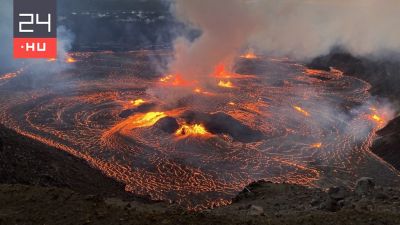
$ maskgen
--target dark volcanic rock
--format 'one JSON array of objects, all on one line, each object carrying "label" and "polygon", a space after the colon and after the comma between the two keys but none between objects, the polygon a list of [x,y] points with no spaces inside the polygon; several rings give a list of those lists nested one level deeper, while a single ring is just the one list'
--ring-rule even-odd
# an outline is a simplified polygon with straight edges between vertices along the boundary
[{"label": "dark volcanic rock", "polygon": [[175,132],[179,127],[179,125],[176,119],[172,117],[165,117],[157,121],[157,123],[153,126],[156,127],[167,133],[171,134]]},{"label": "dark volcanic rock", "polygon": [[126,118],[136,113],[143,113],[148,112],[156,107],[156,104],[152,103],[145,103],[135,108],[123,110],[119,115],[119,117],[124,118]]},{"label": "dark volcanic rock", "polygon": [[244,142],[252,142],[259,141],[263,138],[263,134],[259,131],[253,129],[248,126],[243,124],[239,121],[227,114],[220,112],[215,113],[211,114],[202,113],[198,112],[188,111],[183,114],[183,118],[185,118],[188,123],[202,123],[209,132],[216,134],[226,134],[231,136],[234,140]]},{"label": "dark volcanic rock", "polygon": [[242,124],[241,122],[226,114],[221,112],[210,115],[209,121],[206,121],[204,125],[208,131],[218,134],[227,134],[231,136],[236,140],[243,142],[253,142],[261,140],[263,136],[261,132],[254,130],[247,126]]},{"label": "dark volcanic rock", "polygon": [[344,187],[340,186],[338,187],[332,187],[328,189],[328,194],[331,199],[337,200],[341,200],[345,198],[348,194],[348,190]]},{"label": "dark volcanic rock", "polygon": [[372,178],[367,177],[363,177],[359,179],[358,179],[356,183],[355,192],[356,194],[361,196],[364,195],[369,194],[373,191],[375,187],[375,183]]},{"label": "dark volcanic rock", "polygon": [[[400,88],[397,87],[400,85],[400,62],[395,60],[386,60],[366,58],[357,58],[342,50],[335,50],[330,54],[315,58],[308,66],[312,68],[325,70],[329,70],[329,67],[334,67],[339,69],[345,73],[345,75],[355,76],[368,82],[372,85],[371,93],[374,95],[378,95],[387,97],[398,100],[398,97],[400,93]],[[392,57],[392,59],[395,59],[399,57]]]},{"label": "dark volcanic rock", "polygon": [[319,209],[332,212],[338,211],[340,209],[339,205],[338,205],[336,200],[329,198],[327,199],[323,202],[321,204],[319,207]]},{"label": "dark volcanic rock", "polygon": [[63,151],[46,145],[32,139],[23,136],[15,132],[0,125],[0,139],[3,145],[0,149],[0,183],[13,184],[19,184],[68,188],[76,192],[84,194],[94,194],[104,196],[118,196],[124,198],[131,198],[134,197],[123,189],[125,185],[105,176],[102,172],[90,167],[87,162]]},{"label": "dark volcanic rock", "polygon": [[376,133],[380,136],[373,144],[371,149],[375,154],[379,156],[399,170],[400,170],[400,150],[399,152],[400,146],[400,117],[398,117],[391,121],[390,121],[388,125]]},{"label": "dark volcanic rock", "polygon": [[[400,65],[398,55],[390,55],[390,60],[388,56],[384,59],[380,58],[358,58],[353,56],[342,49],[334,49],[330,54],[313,59],[308,65],[311,68],[326,70],[329,70],[330,67],[334,67],[344,72],[345,75],[356,77],[366,81],[372,85],[371,94],[387,98],[395,103],[399,104],[400,88]],[[372,151],[377,155],[398,169],[400,169],[400,146],[400,117],[398,117],[390,122],[387,127],[386,127],[377,133],[381,137],[375,141],[372,147]]]},{"label": "dark volcanic rock", "polygon": [[[243,196],[232,204],[198,212],[186,212],[181,209],[163,204],[145,204],[134,201],[123,201],[117,198],[99,198],[93,195],[85,196],[66,189],[54,188],[46,188],[38,186],[12,185],[0,184],[0,224],[97,224],[101,225],[116,224],[138,224],[167,225],[188,224],[197,225],[208,224],[237,225],[242,224],[299,225],[322,224],[326,225],[349,224],[355,225],[376,224],[396,225],[400,224],[400,217],[399,213],[400,207],[398,203],[400,190],[392,188],[382,188],[378,191],[391,197],[385,200],[376,199],[372,196],[367,196],[360,198],[349,196],[337,202],[331,199],[323,190],[303,187],[298,185],[284,184],[277,184],[269,182],[256,182],[251,185],[247,186],[245,192],[251,191],[253,195],[249,197]],[[319,207],[311,207],[309,203],[312,198],[328,200]]]}]

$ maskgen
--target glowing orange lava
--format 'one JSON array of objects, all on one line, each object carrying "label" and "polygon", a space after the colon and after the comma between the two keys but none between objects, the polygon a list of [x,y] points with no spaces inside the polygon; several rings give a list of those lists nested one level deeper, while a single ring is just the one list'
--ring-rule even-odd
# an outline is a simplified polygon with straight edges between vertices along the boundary
[{"label": "glowing orange lava", "polygon": [[200,88],[197,88],[193,89],[193,92],[198,94],[209,95],[214,95],[216,94],[206,91],[204,91]]},{"label": "glowing orange lava", "polygon": [[311,69],[306,69],[305,72],[306,74],[311,75],[319,75],[324,73],[325,72],[321,70]]},{"label": "glowing orange lava", "polygon": [[305,116],[307,116],[307,117],[311,115],[306,111],[300,107],[298,106],[293,106],[294,109],[299,112]]},{"label": "glowing orange lava", "polygon": [[71,57],[67,57],[66,62],[69,63],[73,63],[77,62],[77,60]]},{"label": "glowing orange lava", "polygon": [[225,69],[225,65],[221,63],[222,64],[217,65],[215,68],[215,69],[214,73],[215,77],[224,78],[231,78],[231,74]]},{"label": "glowing orange lava", "polygon": [[376,122],[380,124],[384,123],[385,122],[383,118],[380,116],[376,114],[374,114],[370,116],[371,119]]},{"label": "glowing orange lava", "polygon": [[214,71],[211,75],[211,76],[222,79],[239,79],[250,78],[254,78],[257,76],[253,75],[244,75],[235,73],[228,70],[226,68],[225,64],[221,63],[215,67]]},{"label": "glowing orange lava", "polygon": [[379,113],[377,108],[373,106],[371,107],[370,108],[371,112],[372,111],[371,115],[368,116],[368,119],[375,122],[380,125],[386,124],[385,123],[386,121],[383,115],[379,115],[381,114]]},{"label": "glowing orange lava", "polygon": [[320,142],[319,142],[312,144],[311,147],[314,148],[321,148],[322,147],[322,143]]},{"label": "glowing orange lava", "polygon": [[176,136],[186,137],[191,136],[207,136],[211,135],[202,124],[195,124],[191,125],[185,124],[181,126],[175,133]]},{"label": "glowing orange lava", "polygon": [[224,81],[220,80],[218,84],[219,87],[228,88],[233,88],[234,86],[232,82],[228,81]]},{"label": "glowing orange lava", "polygon": [[231,72],[227,69],[226,68],[225,64],[221,63],[216,66],[212,75],[213,76],[217,78],[222,78],[226,79],[233,78],[250,78],[255,76],[249,75],[242,75]]},{"label": "glowing orange lava", "polygon": [[[189,74],[178,72],[164,75],[152,80],[146,79],[147,67],[154,65],[142,59],[157,53],[150,51],[126,53],[72,53],[72,57],[76,58],[80,68],[54,74],[48,85],[38,85],[34,88],[24,88],[15,92],[13,83],[6,84],[8,77],[19,76],[19,72],[7,75],[0,75],[0,123],[28,137],[70,153],[85,160],[108,176],[123,183],[126,191],[155,200],[171,202],[190,210],[200,210],[228,204],[246,185],[254,180],[269,180],[273,182],[287,182],[313,187],[324,187],[332,185],[342,185],[343,181],[368,174],[385,182],[399,183],[399,174],[368,150],[376,137],[375,132],[389,120],[394,112],[385,103],[375,102],[368,92],[370,84],[353,77],[335,80],[330,72],[324,72],[321,83],[314,77],[307,75],[305,66],[293,66],[294,61],[282,59],[269,59],[261,55],[255,60],[242,59],[234,68],[251,73],[253,64],[261,69],[252,77],[230,71],[227,64],[219,66],[219,74],[212,69],[205,74],[210,81],[202,83],[191,80]],[[48,88],[49,84],[57,86],[60,81],[69,81],[63,88]],[[189,86],[172,86],[184,83],[177,74],[188,80]],[[108,75],[101,79],[85,70]],[[153,87],[161,87],[153,96],[151,92]],[[23,73],[23,78],[31,74],[35,77],[35,72]],[[170,49],[162,57],[171,57]],[[30,70],[32,66],[26,65],[26,71]],[[67,59],[57,59],[56,63]],[[226,86],[235,88],[225,90]],[[147,103],[153,103],[146,109]],[[219,81],[223,86],[218,88]],[[337,115],[333,112],[344,112]],[[211,97],[205,93],[216,95]]]},{"label": "glowing orange lava", "polygon": [[172,74],[168,75],[159,79],[159,81],[163,83],[164,85],[177,86],[189,86],[197,82],[194,82],[196,81],[191,82],[184,79],[183,79],[181,75],[175,75]]},{"label": "glowing orange lava", "polygon": [[253,49],[250,49],[248,52],[241,56],[242,58],[249,59],[256,59],[257,57],[255,54]]},{"label": "glowing orange lava", "polygon": [[148,113],[136,115],[132,118],[134,127],[138,128],[139,127],[146,127],[154,125],[158,120],[167,116],[167,114],[163,112],[148,112]]},{"label": "glowing orange lava", "polygon": [[159,79],[160,82],[167,82],[173,78],[175,76],[173,75],[168,75]]},{"label": "glowing orange lava", "polygon": [[193,91],[197,93],[202,93],[202,90],[199,88],[195,88]]},{"label": "glowing orange lava", "polygon": [[139,106],[143,104],[144,103],[146,102],[142,99],[138,99],[136,100],[132,100],[131,103],[135,106]]},{"label": "glowing orange lava", "polygon": [[248,53],[244,55],[243,58],[250,59],[255,59],[258,57],[253,53]]},{"label": "glowing orange lava", "polygon": [[0,80],[5,80],[13,78],[17,76],[17,73],[8,73],[0,77]]}]

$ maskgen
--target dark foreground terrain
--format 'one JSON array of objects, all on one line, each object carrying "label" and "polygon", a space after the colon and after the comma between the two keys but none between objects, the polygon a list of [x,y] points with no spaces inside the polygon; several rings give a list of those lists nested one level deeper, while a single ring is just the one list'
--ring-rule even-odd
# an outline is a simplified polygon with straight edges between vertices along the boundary
[{"label": "dark foreground terrain", "polygon": [[48,146],[32,139],[22,136],[15,132],[0,125],[0,183],[7,184],[20,184],[36,186],[67,188],[73,191],[83,194],[91,194],[95,193],[102,196],[117,196],[126,199],[135,198],[126,192],[123,184],[105,176],[99,171],[91,167],[83,160],[75,157],[63,151]]},{"label": "dark foreground terrain", "polygon": [[334,187],[328,190],[312,189],[300,186],[287,184],[275,184],[263,181],[252,183],[239,193],[231,205],[201,212],[188,212],[175,206],[164,203],[157,203],[134,197],[123,191],[123,185],[107,177],[88,166],[85,162],[59,150],[47,146],[20,135],[1,126],[0,133],[1,146],[0,151],[0,224],[297,224],[400,224],[400,189],[376,187],[372,179],[364,178],[358,181],[355,190],[350,190],[340,187]]},{"label": "dark foreground terrain", "polygon": [[123,201],[118,198],[105,198],[94,195],[82,195],[68,189],[20,185],[0,185],[0,224],[297,224],[322,224],[326,225],[333,224],[400,224],[400,194],[399,190],[378,188],[365,195],[361,195],[339,188],[330,189],[330,194],[320,190],[309,189],[295,185],[283,184],[276,184],[260,182],[247,187],[246,193],[241,193],[232,205],[207,211],[193,213],[162,204],[145,204],[134,201]]}]

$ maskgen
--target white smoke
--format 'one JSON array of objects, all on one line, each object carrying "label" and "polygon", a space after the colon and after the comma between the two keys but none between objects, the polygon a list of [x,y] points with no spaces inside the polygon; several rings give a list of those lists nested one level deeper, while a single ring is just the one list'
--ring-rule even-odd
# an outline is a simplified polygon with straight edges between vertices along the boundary
[{"label": "white smoke", "polygon": [[181,20],[202,31],[202,35],[191,43],[180,38],[175,41],[176,58],[170,65],[171,72],[180,73],[184,76],[197,78],[206,75],[212,71],[216,64],[223,62],[227,63],[232,62],[234,58],[242,48],[249,45],[270,54],[305,60],[328,53],[331,48],[339,45],[345,48],[355,55],[363,56],[380,54],[386,51],[400,51],[400,42],[399,33],[400,21],[398,16],[400,11],[400,0],[354,0],[350,1],[340,0],[220,0],[175,0],[172,5],[173,12]]},{"label": "white smoke", "polygon": [[193,77],[197,79],[210,73],[218,63],[229,63],[240,49],[248,40],[250,34],[255,32],[257,23],[256,18],[251,15],[250,7],[239,0],[226,1],[220,0],[207,0],[197,1],[191,0],[187,1],[183,0],[177,0],[173,6],[174,13],[183,21],[189,23],[196,28],[202,31],[201,37],[191,43],[179,37],[175,42],[176,58],[170,65],[171,72]]}]

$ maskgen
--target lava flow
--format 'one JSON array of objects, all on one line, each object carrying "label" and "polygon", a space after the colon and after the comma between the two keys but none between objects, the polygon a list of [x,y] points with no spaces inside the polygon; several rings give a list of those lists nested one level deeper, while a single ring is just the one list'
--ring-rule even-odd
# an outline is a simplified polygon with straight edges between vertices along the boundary
[{"label": "lava flow", "polygon": [[157,122],[160,119],[167,116],[164,112],[148,112],[148,113],[136,115],[133,118],[133,122],[134,127],[138,128],[139,127],[146,127],[151,126]]},{"label": "lava flow", "polygon": [[184,137],[193,136],[209,136],[210,134],[202,124],[197,124],[189,125],[185,124],[183,125],[174,133],[178,136]]},{"label": "lava flow", "polygon": [[[73,63],[77,62],[77,60],[71,57],[67,57],[66,60],[67,63]],[[53,59],[52,61],[54,61]]]},{"label": "lava flow", "polygon": [[255,53],[254,54],[254,50],[250,49],[248,52],[241,56],[242,58],[249,59],[257,59],[257,57]]},{"label": "lava flow", "polygon": [[305,110],[298,106],[293,106],[294,109],[305,116],[307,116],[307,117],[311,115]]},{"label": "lava flow", "polygon": [[138,99],[136,100],[132,100],[131,103],[135,106],[139,106],[145,103],[146,102],[142,99]]},{"label": "lava flow", "polygon": [[[111,177],[126,184],[126,190],[139,195],[149,196],[153,199],[171,201],[193,210],[198,210],[228,204],[234,196],[250,182],[262,179],[278,182],[286,182],[324,188],[334,185],[351,185],[347,182],[366,175],[376,177],[376,183],[399,184],[399,173],[369,151],[376,130],[380,128],[391,118],[369,94],[370,84],[356,78],[345,76],[335,69],[327,72],[308,70],[303,66],[285,59],[269,59],[264,57],[253,60],[239,58],[238,73],[218,64],[214,73],[204,75],[214,84],[208,85],[196,81],[186,80],[189,76],[169,75],[159,78],[147,54],[168,55],[161,51],[134,51],[127,53],[94,52],[69,54],[73,62],[79,61],[65,71],[35,74],[28,64],[22,72],[0,76],[0,92],[0,119],[1,123],[23,134],[82,158]],[[28,82],[46,76],[46,82],[36,82],[28,87],[24,82]],[[184,94],[171,94],[179,91],[185,88]],[[51,67],[57,63],[47,63]]]},{"label": "lava flow", "polygon": [[218,82],[218,86],[225,88],[233,88],[234,86],[232,82],[228,81],[224,81],[221,80]]}]

